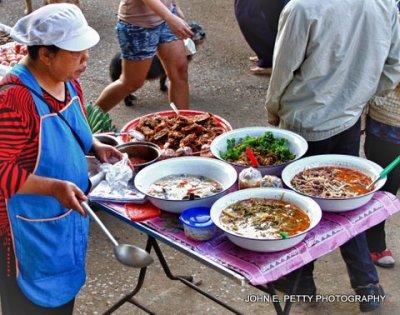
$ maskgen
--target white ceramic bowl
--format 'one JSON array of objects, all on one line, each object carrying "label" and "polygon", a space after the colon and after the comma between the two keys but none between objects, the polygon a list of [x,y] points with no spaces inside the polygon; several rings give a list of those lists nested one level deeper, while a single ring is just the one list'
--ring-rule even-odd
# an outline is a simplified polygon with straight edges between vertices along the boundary
[{"label": "white ceramic bowl", "polygon": [[[294,176],[304,170],[310,168],[328,166],[336,166],[345,167],[357,170],[371,177],[372,180],[378,177],[381,171],[383,170],[381,166],[373,162],[363,158],[352,156],[327,154],[329,155],[320,155],[303,158],[285,167],[282,173],[282,179],[285,185],[301,194],[306,195],[294,189],[291,183]],[[327,198],[310,196],[312,198],[318,203],[323,211],[334,212],[343,212],[356,209],[364,205],[370,201],[374,192],[375,192],[382,188],[386,181],[386,178],[378,181],[372,191],[366,194],[354,197],[338,199],[340,198],[331,199]]]},{"label": "white ceramic bowl", "polygon": [[[310,198],[298,194],[290,190],[278,188],[254,188],[250,189],[240,190],[229,194],[216,201],[212,207],[210,212],[211,218],[216,226],[223,230],[231,241],[238,246],[250,250],[260,252],[274,252],[284,250],[293,247],[303,240],[307,234],[307,232],[316,226],[320,222],[322,214],[321,210],[318,204]],[[250,198],[261,198],[281,200],[291,203],[307,213],[310,219],[311,223],[309,228],[301,233],[286,239],[253,238],[235,234],[234,232],[226,229],[220,222],[220,217],[223,210],[235,203]]]},{"label": "white ceramic bowl", "polygon": [[[215,159],[202,157],[179,157],[157,162],[146,167],[139,172],[136,176],[134,182],[136,189],[145,194],[150,202],[157,207],[168,212],[179,213],[186,209],[196,207],[210,207],[218,199],[227,193],[236,184],[237,174],[234,168],[230,165],[224,162]],[[156,181],[164,177],[171,175],[179,175],[181,174],[204,176],[217,181],[223,186],[223,190],[216,194],[208,197],[192,200],[170,200],[154,197],[148,194],[149,187]]]},{"label": "white ceramic bowl", "polygon": [[[221,157],[221,153],[226,151],[227,147],[227,139],[239,139],[248,136],[260,136],[269,130],[277,138],[284,138],[288,140],[290,151],[296,156],[294,160],[288,161],[282,164],[273,166],[261,166],[257,169],[264,175],[273,175],[280,176],[281,173],[284,167],[290,163],[302,157],[306,152],[308,148],[307,140],[293,132],[282,129],[267,127],[249,127],[245,128],[235,129],[229,132],[222,134],[213,140],[210,148],[213,155],[218,159],[223,160]],[[249,166],[245,166],[234,163],[226,162],[234,166],[238,173]]]}]

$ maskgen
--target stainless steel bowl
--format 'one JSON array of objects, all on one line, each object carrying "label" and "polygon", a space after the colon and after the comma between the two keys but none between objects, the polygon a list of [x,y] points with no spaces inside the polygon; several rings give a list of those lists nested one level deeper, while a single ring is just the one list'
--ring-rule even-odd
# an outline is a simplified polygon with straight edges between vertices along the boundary
[{"label": "stainless steel bowl", "polygon": [[146,166],[158,161],[161,155],[161,151],[159,147],[155,144],[150,142],[146,142],[134,141],[136,142],[131,142],[115,146],[120,152],[128,154],[129,158],[133,158],[135,157],[140,158],[146,160],[146,163],[135,164],[134,167],[136,171],[140,170]]},{"label": "stainless steel bowl", "polygon": [[115,147],[120,144],[120,143],[116,137],[106,134],[94,134],[93,136],[99,141],[104,144],[110,145],[114,147]]}]

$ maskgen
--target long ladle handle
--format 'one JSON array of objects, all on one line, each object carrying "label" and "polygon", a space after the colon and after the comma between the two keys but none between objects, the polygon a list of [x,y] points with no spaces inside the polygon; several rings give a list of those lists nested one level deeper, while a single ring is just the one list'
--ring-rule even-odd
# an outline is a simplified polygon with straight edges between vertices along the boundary
[{"label": "long ladle handle", "polygon": [[118,243],[109,231],[98,217],[94,212],[86,201],[81,202],[81,204],[82,206],[96,222],[100,227],[106,235],[114,245],[114,246],[118,246],[119,245]]},{"label": "long ladle handle", "polygon": [[394,160],[386,167],[384,169],[381,173],[380,176],[380,178],[384,178],[389,173],[400,163],[400,155]]}]

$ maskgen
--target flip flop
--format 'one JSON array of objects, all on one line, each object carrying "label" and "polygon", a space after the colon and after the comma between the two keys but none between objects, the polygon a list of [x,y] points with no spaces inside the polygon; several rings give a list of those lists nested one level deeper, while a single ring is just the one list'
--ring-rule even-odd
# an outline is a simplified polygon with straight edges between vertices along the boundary
[{"label": "flip flop", "polygon": [[270,76],[272,72],[272,68],[262,68],[257,66],[255,67],[250,68],[250,72],[255,75],[265,75]]}]

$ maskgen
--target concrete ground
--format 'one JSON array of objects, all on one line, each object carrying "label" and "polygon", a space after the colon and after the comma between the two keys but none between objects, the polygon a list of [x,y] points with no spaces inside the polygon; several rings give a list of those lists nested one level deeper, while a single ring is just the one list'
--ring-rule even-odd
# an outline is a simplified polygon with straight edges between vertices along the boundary
[{"label": "concrete ground", "polygon": [[[233,0],[180,0],[181,6],[188,20],[196,20],[204,25],[208,38],[190,65],[191,108],[210,111],[227,119],[235,127],[265,125],[264,101],[268,85],[268,78],[251,76],[248,72],[250,64],[247,58],[253,54],[246,44],[235,22],[233,10]],[[113,257],[110,245],[96,225],[92,224],[87,265],[88,276],[86,285],[77,296],[75,314],[100,314],[132,289],[138,276],[138,271],[121,267]],[[83,10],[92,26],[98,30],[101,36],[101,42],[91,52],[91,59],[87,73],[81,78],[87,101],[94,101],[101,91],[109,83],[108,70],[109,61],[118,48],[114,28],[118,4],[118,0],[82,0]],[[163,273],[160,264],[157,262],[150,267],[143,289],[136,297],[158,314],[229,314],[225,310],[180,283],[169,281]],[[174,271],[180,274],[192,274],[203,281],[202,287],[246,314],[274,314],[272,306],[267,303],[245,303],[250,294],[259,294],[261,292],[248,286],[241,286],[166,246],[161,245],[167,259]],[[321,294],[352,294],[344,264],[338,251],[335,252],[318,260],[315,273],[318,289]],[[149,82],[136,94],[140,99],[139,105],[129,109],[122,104],[111,111],[116,126],[121,127],[130,120],[145,113],[168,109],[167,97],[159,91],[157,82]],[[397,266],[391,270],[379,269],[380,278],[387,294],[387,299],[378,314],[399,314],[400,275]],[[315,305],[295,304],[292,310],[292,314],[358,314],[358,305],[349,303],[341,304],[335,302]],[[100,214],[105,223],[121,242],[144,246],[146,237],[132,228],[105,214]],[[11,25],[23,14],[24,0],[3,0],[0,6],[0,22]],[[399,238],[400,219],[397,215],[387,223],[387,235],[388,245],[392,250],[395,258],[400,259]],[[114,314],[145,314],[133,306],[126,305]],[[42,2],[37,0],[33,2],[36,7]]]}]

